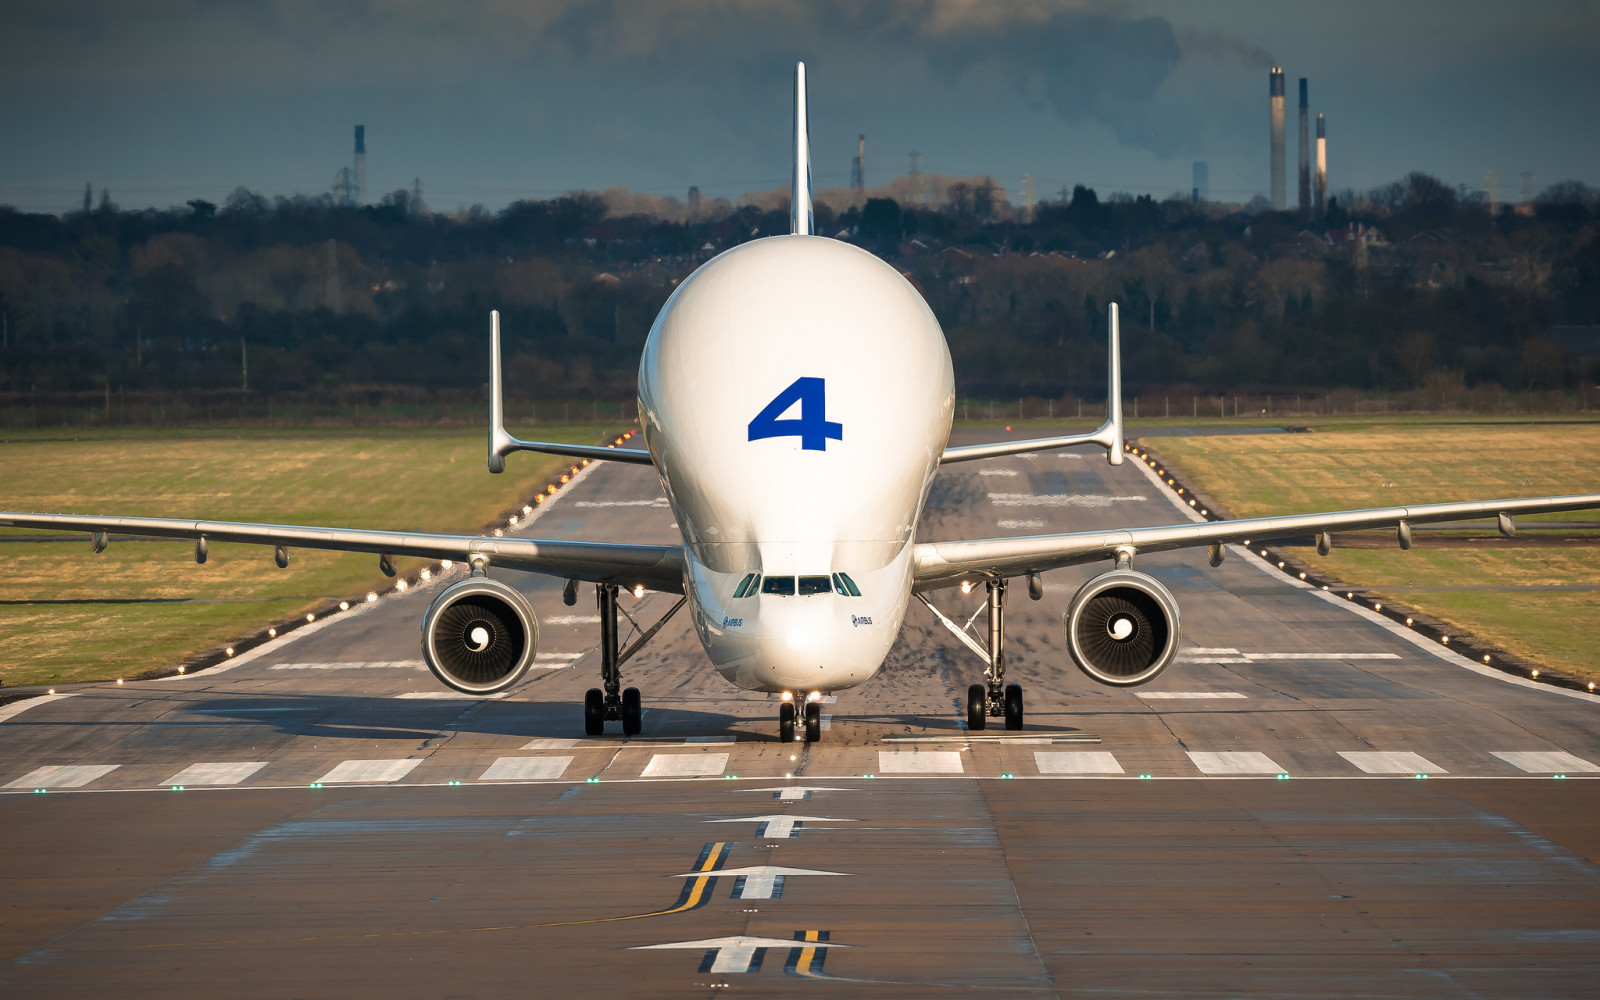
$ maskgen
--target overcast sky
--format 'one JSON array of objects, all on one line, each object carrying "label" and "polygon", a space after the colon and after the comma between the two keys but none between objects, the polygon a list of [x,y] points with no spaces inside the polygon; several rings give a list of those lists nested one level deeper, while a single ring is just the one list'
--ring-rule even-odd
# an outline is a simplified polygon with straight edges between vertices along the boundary
[{"label": "overcast sky", "polygon": [[1502,199],[1518,198],[1526,169],[1536,189],[1563,178],[1600,185],[1600,3],[1352,0],[1339,3],[1163,0],[645,0],[324,1],[0,0],[0,203],[49,212],[74,208],[87,181],[126,207],[221,199],[238,184],[269,194],[321,193],[350,160],[353,123],[367,125],[368,191],[374,196],[420,178],[426,201],[439,210],[618,185],[681,197],[690,185],[730,198],[787,184],[792,61],[810,64],[813,161],[818,186],[845,185],[858,131],[866,133],[869,185],[906,171],[906,153],[920,150],[923,172],[993,175],[1015,199],[1028,172],[1042,195],[1076,183],[1161,196],[1189,188],[1193,160],[1208,160],[1214,197],[1239,201],[1268,191],[1267,70],[1279,63],[1288,77],[1289,200],[1295,199],[1297,77],[1309,76],[1312,112],[1328,115],[1331,188],[1370,188],[1418,169],[1479,188],[1497,170]]}]

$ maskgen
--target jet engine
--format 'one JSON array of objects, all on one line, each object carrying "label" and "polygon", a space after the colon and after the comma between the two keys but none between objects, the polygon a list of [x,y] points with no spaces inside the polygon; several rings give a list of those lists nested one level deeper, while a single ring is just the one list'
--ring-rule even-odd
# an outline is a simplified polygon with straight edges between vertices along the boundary
[{"label": "jet engine", "polygon": [[1153,679],[1174,661],[1180,639],[1180,613],[1174,598],[1161,583],[1147,575],[1124,568],[1099,575],[1085,584],[1074,597],[1065,615],[1065,631],[1072,660],[1084,673],[1100,683],[1116,686],[1138,685]]},{"label": "jet engine", "polygon": [[521,593],[506,585],[483,576],[455,583],[441,592],[430,604],[422,619],[422,644],[425,661],[437,678],[450,687],[468,694],[488,694],[504,690],[522,678],[534,660],[538,637],[538,621]]}]

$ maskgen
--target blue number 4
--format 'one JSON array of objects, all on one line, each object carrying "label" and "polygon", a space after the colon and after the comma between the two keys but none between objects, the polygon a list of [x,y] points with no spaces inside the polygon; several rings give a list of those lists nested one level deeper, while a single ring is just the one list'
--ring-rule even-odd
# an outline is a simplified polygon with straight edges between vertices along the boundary
[{"label": "blue number 4", "polygon": [[[827,439],[842,440],[842,423],[826,421],[825,379],[816,377],[802,377],[797,379],[770,402],[748,425],[748,441],[754,441],[776,437],[799,436],[803,450],[825,450]],[[779,419],[780,415],[799,402],[801,415],[797,418]]]}]

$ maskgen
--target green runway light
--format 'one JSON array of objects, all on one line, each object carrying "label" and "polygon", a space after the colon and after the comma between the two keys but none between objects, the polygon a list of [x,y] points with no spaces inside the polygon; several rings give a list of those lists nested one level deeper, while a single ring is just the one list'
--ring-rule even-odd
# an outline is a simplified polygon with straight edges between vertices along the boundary
[{"label": "green runway light", "polygon": [[1013,779],[1015,774],[1008,773],[1002,773],[1000,776],[1001,779]]},{"label": "green runway light", "polygon": [[1148,773],[1142,773],[1137,776],[1141,780],[1148,780],[1152,778],[1152,774]]},{"label": "green runway light", "polygon": [[1559,773],[1552,776],[1556,779],[1564,779],[1568,776],[1563,773]]},{"label": "green runway light", "polygon": [[48,790],[45,788],[37,788],[33,790],[35,794],[46,794]]},{"label": "green runway light", "polygon": [[181,785],[173,785],[170,790],[177,792],[185,790],[185,786]]},{"label": "green runway light", "polygon": [[323,788],[323,784],[320,782],[312,782],[309,786],[310,789],[319,789]]},{"label": "green runway light", "polygon": [[450,780],[448,783],[449,786],[457,786],[461,785],[461,780]]},{"label": "green runway light", "polygon": [[876,774],[872,773],[865,773],[862,777],[869,779],[874,779]]},{"label": "green runway light", "polygon": [[1279,773],[1276,777],[1277,780],[1282,781],[1291,779],[1289,773]]},{"label": "green runway light", "polygon": [[1424,773],[1415,773],[1415,779],[1420,780],[1425,780],[1430,776]]},{"label": "green runway light", "polygon": [[594,784],[595,783],[599,783],[600,779],[596,776],[592,776],[586,779],[585,778],[586,783]]}]

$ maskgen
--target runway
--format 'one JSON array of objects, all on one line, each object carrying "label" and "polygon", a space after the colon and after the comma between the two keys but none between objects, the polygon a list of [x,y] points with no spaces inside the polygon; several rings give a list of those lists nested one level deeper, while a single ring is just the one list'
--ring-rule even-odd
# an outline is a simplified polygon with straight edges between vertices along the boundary
[{"label": "runway", "polygon": [[[0,809],[8,848],[0,857],[0,988],[8,997],[137,994],[304,996],[565,994],[923,996],[1572,996],[1588,991],[1600,966],[1600,702],[1472,671],[1463,659],[1259,565],[1239,549],[1215,570],[1202,551],[1140,557],[1137,565],[1169,586],[1184,609],[1184,653],[1166,675],[1135,692],[1098,687],[1069,663],[1060,618],[1075,589],[1102,566],[1049,573],[1041,602],[1011,587],[1008,675],[1027,690],[1026,730],[964,732],[963,693],[983,665],[917,604],[881,675],[826,704],[823,743],[777,743],[776,700],[735,690],[711,670],[682,615],[623,668],[647,707],[640,737],[582,737],[581,694],[599,681],[593,594],[564,607],[559,580],[492,572],[525,590],[541,620],[540,660],[529,680],[502,698],[475,700],[444,690],[421,665],[417,628],[431,585],[344,613],[219,669],[157,682],[89,686],[0,718]],[[951,465],[938,476],[919,538],[942,539],[1174,522],[1184,515],[1134,462],[1115,469],[1085,449]],[[652,470],[597,462],[519,534],[659,543],[676,535]],[[645,628],[677,598],[650,593],[622,605]],[[951,589],[933,598],[944,613],[964,623],[983,600]]]}]

